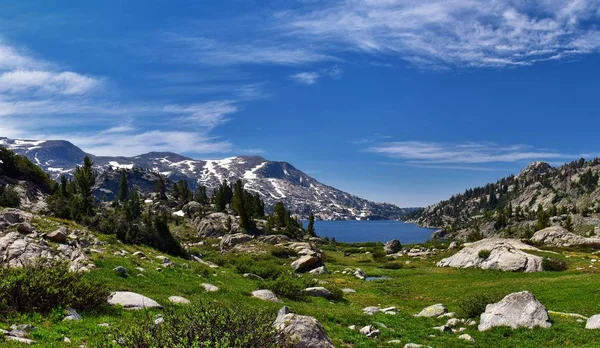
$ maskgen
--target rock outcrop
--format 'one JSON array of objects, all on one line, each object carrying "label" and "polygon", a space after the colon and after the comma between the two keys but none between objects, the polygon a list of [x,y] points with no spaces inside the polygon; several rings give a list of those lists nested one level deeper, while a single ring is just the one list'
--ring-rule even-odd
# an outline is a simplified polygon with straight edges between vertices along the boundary
[{"label": "rock outcrop", "polygon": [[269,290],[263,289],[260,290],[252,291],[251,296],[265,301],[274,302],[278,303],[281,302],[274,293]]},{"label": "rock outcrop", "polygon": [[235,234],[230,234],[223,237],[220,243],[220,246],[221,250],[231,249],[232,248],[239,244],[245,243],[251,240],[252,240],[252,236],[247,234],[239,233]]},{"label": "rock outcrop", "polygon": [[478,327],[479,331],[485,331],[495,327],[504,326],[510,327],[514,329],[521,328],[532,328],[536,327],[549,328],[551,324],[546,308],[536,299],[534,295],[527,291],[509,294],[497,303],[487,305],[486,310],[481,316],[480,323]]},{"label": "rock outcrop", "polygon": [[559,226],[553,226],[536,232],[530,240],[535,243],[548,246],[564,247],[579,246],[593,246],[600,249],[600,238],[596,237],[587,238],[571,232]]},{"label": "rock outcrop", "polygon": [[444,259],[437,263],[437,267],[472,268],[491,269],[518,272],[538,272],[543,271],[541,257],[529,254],[522,250],[539,250],[517,240],[497,238],[489,238],[470,244],[465,244],[463,249],[454,255]]},{"label": "rock outcrop", "polygon": [[239,226],[239,224],[234,216],[225,213],[217,212],[208,215],[202,218],[200,217],[196,218],[193,223],[196,226],[198,237],[204,238],[219,237],[229,233],[237,233]]},{"label": "rock outcrop", "polygon": [[392,241],[388,241],[384,246],[384,250],[386,253],[387,254],[392,254],[396,253],[400,250],[402,246],[399,240],[390,240]]},{"label": "rock outcrop", "polygon": [[331,340],[327,335],[324,329],[318,321],[314,317],[298,315],[291,312],[285,306],[280,312],[274,323],[274,326],[282,336],[296,348],[334,348],[333,342]]},{"label": "rock outcrop", "polygon": [[594,315],[587,320],[585,328],[591,330],[595,330],[600,329],[600,315]]},{"label": "rock outcrop", "polygon": [[419,313],[414,316],[419,317],[423,317],[432,318],[439,317],[447,313],[447,308],[442,304],[436,304],[425,308]]}]

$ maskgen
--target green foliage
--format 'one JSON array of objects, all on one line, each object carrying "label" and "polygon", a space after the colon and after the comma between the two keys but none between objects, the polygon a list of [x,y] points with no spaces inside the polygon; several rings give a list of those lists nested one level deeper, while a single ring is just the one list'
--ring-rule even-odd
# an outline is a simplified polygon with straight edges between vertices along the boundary
[{"label": "green foliage", "polygon": [[571,232],[575,231],[574,230],[574,228],[571,216],[569,215],[568,215],[565,222],[563,227],[567,230]]},{"label": "green foliage", "polygon": [[109,293],[103,285],[87,281],[82,273],[71,272],[67,264],[57,262],[49,264],[39,262],[19,268],[0,267],[0,313],[5,315],[13,313],[30,313],[35,312],[48,313],[54,309],[71,307],[80,310],[95,310],[105,304]]},{"label": "green foliage", "polygon": [[154,191],[159,194],[159,199],[161,200],[165,200],[167,199],[166,190],[166,184],[164,178],[160,175],[159,178],[154,184]]},{"label": "green foliage", "polygon": [[567,269],[567,266],[565,262],[560,260],[545,257],[542,261],[542,266],[544,271],[563,271]]},{"label": "green foliage", "polygon": [[483,259],[487,259],[491,255],[491,251],[486,249],[481,249],[478,253],[479,258]]},{"label": "green foliage", "polygon": [[227,180],[223,180],[223,182],[213,191],[213,195],[211,199],[212,202],[215,206],[217,211],[221,212],[224,211],[227,205],[230,204],[233,198],[233,191]]},{"label": "green foliage", "polygon": [[372,256],[374,261],[382,263],[382,262],[386,262],[389,260],[385,251],[380,247],[379,247],[371,250],[371,254]]},{"label": "green foliage", "polygon": [[194,200],[199,203],[203,205],[207,204],[209,203],[209,199],[207,195],[207,190],[206,186],[205,186],[200,185],[197,189],[194,196]]},{"label": "green foliage", "polygon": [[267,223],[267,229],[274,233],[284,234],[293,239],[301,239],[304,235],[304,231],[300,222],[293,218],[282,202],[277,202],[275,205],[273,214],[268,218]]},{"label": "green foliage", "polygon": [[486,306],[489,304],[495,303],[501,300],[503,296],[497,293],[487,293],[479,293],[462,299],[458,302],[457,307],[458,308],[456,312],[459,318],[476,318],[485,312]]},{"label": "green foliage", "polygon": [[6,176],[15,179],[29,181],[35,183],[44,193],[51,193],[55,185],[54,181],[39,167],[23,156],[17,155],[10,150],[2,147],[0,147],[0,176]]},{"label": "green foliage", "polygon": [[298,253],[295,251],[291,249],[283,247],[275,247],[271,250],[270,254],[278,258],[286,258],[297,257]]},{"label": "green foliage", "polygon": [[268,280],[262,281],[260,287],[266,289],[270,290],[277,295],[293,300],[303,300],[306,296],[304,289],[315,286],[315,282],[306,278],[297,276],[293,274],[286,273],[273,280]]},{"label": "green foliage", "polygon": [[240,227],[247,231],[254,227],[252,203],[253,203],[253,196],[248,192],[244,190],[244,186],[242,180],[237,180],[234,185],[233,192],[232,204],[233,208],[236,212],[240,218]]},{"label": "green foliage", "polygon": [[480,231],[478,225],[477,228],[471,232],[469,234],[467,237],[467,242],[475,242],[480,240],[484,238],[483,234]]},{"label": "green foliage", "polygon": [[147,316],[145,320],[122,330],[115,335],[120,338],[117,346],[136,348],[140,347],[153,348],[198,347],[234,347],[238,348],[271,347],[282,347],[286,345],[277,334],[272,324],[274,317],[266,312],[256,308],[243,307],[237,304],[204,301],[175,310],[167,308],[164,313],[164,323],[156,325],[153,317]]},{"label": "green foliage", "polygon": [[176,201],[181,204],[185,204],[193,199],[193,194],[192,190],[188,187],[188,181],[186,180],[181,180],[173,184],[173,196]]},{"label": "green foliage", "polygon": [[278,264],[272,258],[253,257],[236,255],[235,259],[232,259],[231,262],[234,266],[239,274],[244,274],[249,273],[257,275],[264,279],[276,279],[288,271],[288,269]]},{"label": "green foliage", "polygon": [[3,207],[11,207],[15,208],[19,207],[20,203],[20,199],[18,194],[14,188],[7,186],[3,186],[5,187],[0,187],[0,206]]},{"label": "green foliage", "polygon": [[545,211],[541,204],[538,207],[537,214],[537,218],[536,227],[535,225],[536,231],[537,231],[541,230],[550,226],[550,216],[549,212]]},{"label": "green foliage", "polygon": [[598,184],[599,177],[598,173],[592,173],[591,169],[589,169],[583,173],[579,180],[579,184],[583,187],[586,192],[592,192],[597,188]]}]

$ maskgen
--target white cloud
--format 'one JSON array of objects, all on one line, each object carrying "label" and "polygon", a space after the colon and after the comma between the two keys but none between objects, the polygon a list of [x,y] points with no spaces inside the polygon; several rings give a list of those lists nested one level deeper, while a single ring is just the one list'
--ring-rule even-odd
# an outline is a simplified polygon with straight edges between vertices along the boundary
[{"label": "white cloud", "polygon": [[306,84],[310,85],[315,84],[320,77],[320,74],[315,72],[301,72],[303,73],[298,73],[290,76],[290,78],[297,82],[302,84]]},{"label": "white cloud", "polygon": [[86,93],[95,87],[100,83],[96,79],[92,78],[68,71],[64,72],[36,71],[15,70],[2,73],[0,73],[0,93],[24,93],[28,92],[41,91],[46,93],[64,95],[76,95]]},{"label": "white cloud", "polygon": [[560,58],[594,52],[600,48],[599,30],[592,23],[600,19],[600,2],[596,0],[575,0],[555,1],[549,0],[530,2],[507,0],[478,1],[474,0],[424,0],[418,1],[396,0],[340,0],[327,2],[316,9],[284,12],[279,19],[279,29],[301,40],[302,44],[310,43],[314,47],[320,47],[328,52],[349,50],[377,55],[397,56],[422,67],[497,67],[527,65],[540,61]]},{"label": "white cloud", "polygon": [[213,101],[200,104],[188,105],[183,106],[179,105],[168,105],[164,107],[164,112],[180,115],[184,121],[193,121],[197,125],[209,128],[213,128],[229,120],[228,115],[238,112],[239,108],[234,101],[227,100],[223,101]]},{"label": "white cloud", "polygon": [[571,160],[579,157],[581,155],[573,154],[569,154],[537,149],[523,145],[514,145],[504,146],[492,143],[461,143],[455,144],[413,141],[395,142],[385,143],[375,146],[369,148],[367,151],[406,161],[404,162],[417,165],[462,164],[507,163],[524,161],[547,160]]}]

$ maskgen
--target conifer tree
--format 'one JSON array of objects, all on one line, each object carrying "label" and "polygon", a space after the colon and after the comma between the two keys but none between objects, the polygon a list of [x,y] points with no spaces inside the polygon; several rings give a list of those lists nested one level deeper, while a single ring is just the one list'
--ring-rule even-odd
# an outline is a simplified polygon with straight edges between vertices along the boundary
[{"label": "conifer tree", "polygon": [[93,164],[88,155],[84,159],[83,165],[77,168],[75,174],[75,181],[77,186],[78,192],[81,196],[82,200],[80,209],[81,209],[80,213],[84,215],[91,216],[93,213],[93,200],[92,189],[95,182],[96,175],[93,170]]},{"label": "conifer tree", "polygon": [[155,183],[154,187],[154,191],[159,194],[159,199],[161,200],[165,200],[167,199],[166,192],[166,185],[164,180],[162,176],[159,176],[159,178]]},{"label": "conifer tree", "polygon": [[308,225],[307,226],[306,233],[311,236],[316,236],[316,233],[314,228],[314,224],[315,218],[313,213],[311,212],[309,215]]},{"label": "conifer tree", "polygon": [[245,230],[249,230],[253,224],[251,206],[252,200],[248,201],[248,196],[244,189],[243,183],[241,180],[237,180],[234,185],[232,204],[234,209],[240,218],[240,226]]},{"label": "conifer tree", "polygon": [[121,173],[120,183],[119,184],[119,188],[118,201],[122,203],[123,202],[129,198],[129,192],[128,181],[127,176],[125,171],[123,170]]}]

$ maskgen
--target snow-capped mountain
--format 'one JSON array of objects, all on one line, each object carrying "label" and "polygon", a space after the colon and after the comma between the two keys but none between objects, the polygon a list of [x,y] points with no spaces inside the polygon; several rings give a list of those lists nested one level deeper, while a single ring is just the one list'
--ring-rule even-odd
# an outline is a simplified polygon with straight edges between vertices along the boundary
[{"label": "snow-capped mountain", "polygon": [[[224,180],[231,182],[242,178],[246,189],[259,193],[268,206],[272,206],[280,200],[293,212],[305,217],[312,211],[319,219],[399,219],[406,211],[392,204],[371,202],[323,184],[286,162],[270,161],[258,156],[240,156],[217,160],[198,160],[172,153],[152,152],[134,157],[117,157],[95,156],[88,153],[98,171],[104,171],[139,168],[159,173],[173,181],[188,180],[192,188],[202,184],[211,190]],[[19,154],[26,156],[55,178],[73,173],[77,165],[81,163],[86,153],[68,141],[57,140],[53,141],[19,140],[0,138],[0,146],[5,146]]]}]

